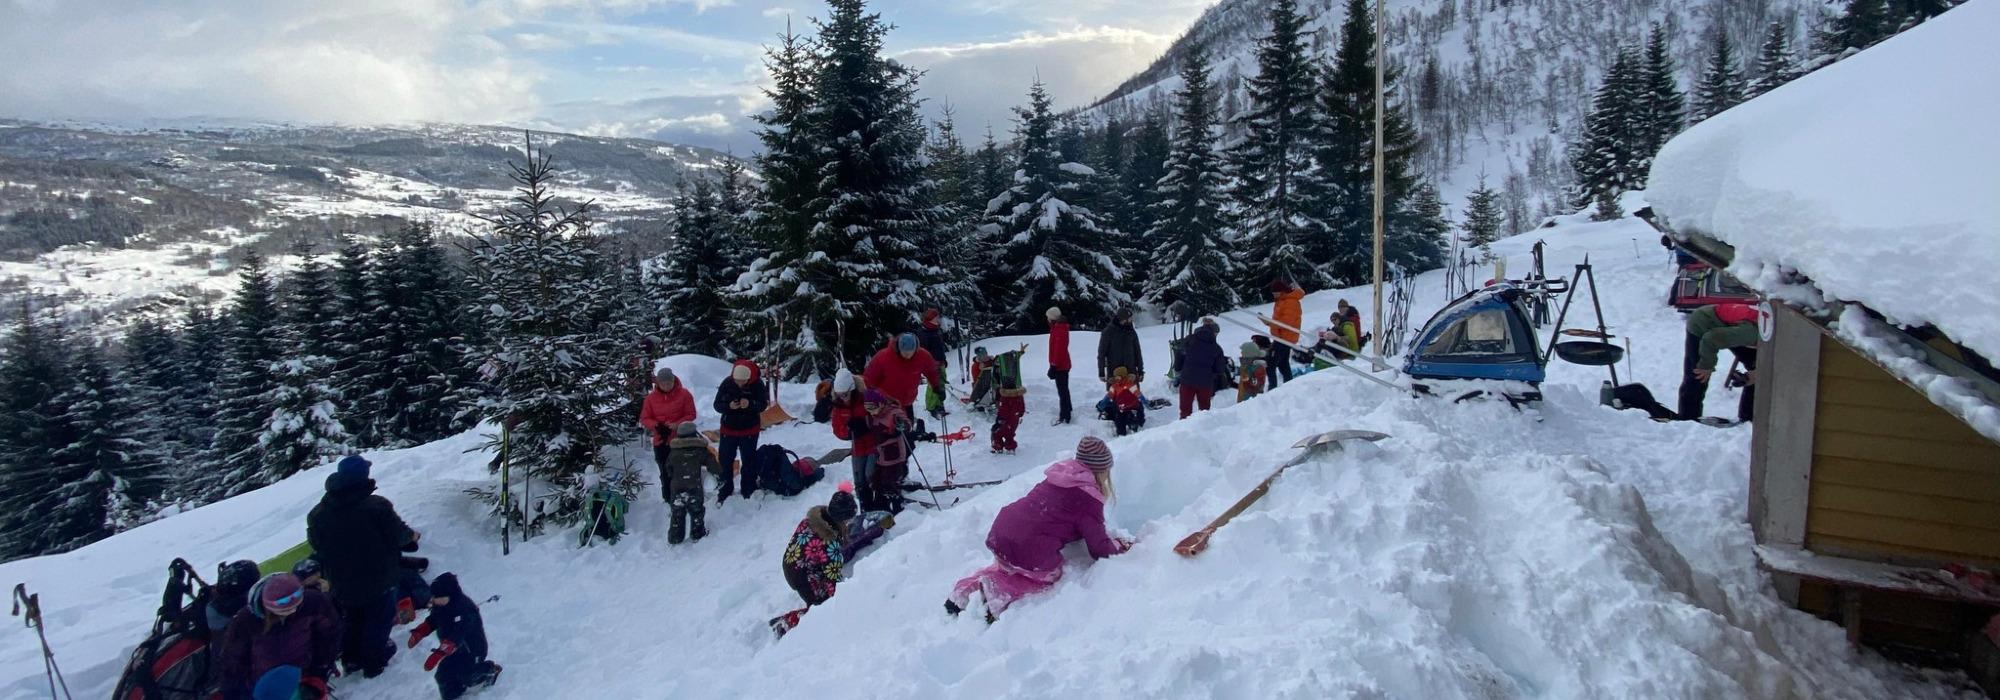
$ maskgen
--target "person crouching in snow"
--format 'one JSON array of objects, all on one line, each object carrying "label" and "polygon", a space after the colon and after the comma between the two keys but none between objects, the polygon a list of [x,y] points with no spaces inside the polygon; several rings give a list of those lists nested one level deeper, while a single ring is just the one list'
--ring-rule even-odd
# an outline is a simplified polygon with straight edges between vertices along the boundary
[{"label": "person crouching in snow", "polygon": [[1122,436],[1137,431],[1145,425],[1145,405],[1136,380],[1125,367],[1117,367],[1112,374],[1112,381],[1107,392],[1107,399],[1111,402],[1110,411],[1117,435]]},{"label": "person crouching in snow", "polygon": [[831,598],[843,576],[850,521],[857,515],[858,507],[851,491],[851,484],[842,484],[826,506],[813,506],[796,528],[784,552],[782,562],[786,582],[802,599],[807,606],[815,606]]},{"label": "person crouching in snow", "polygon": [[1083,540],[1093,558],[1101,559],[1128,551],[1132,542],[1110,536],[1106,528],[1104,507],[1115,496],[1111,480],[1112,454],[1102,440],[1088,435],[1077,444],[1076,458],[1055,463],[1046,470],[1045,480],[1023,497],[1000,510],[985,541],[995,558],[994,563],[957,582],[944,606],[952,616],[968,608],[972,594],[981,593],[989,623],[1015,601],[1051,587],[1062,576],[1062,549],[1071,542]]},{"label": "person crouching in snow", "polygon": [[442,700],[454,700],[474,688],[489,686],[496,682],[502,670],[501,666],[487,659],[488,648],[481,613],[477,604],[463,592],[455,575],[443,572],[431,584],[430,611],[425,621],[410,633],[408,647],[413,648],[435,630],[440,642],[423,664],[426,671],[435,670],[435,678]]},{"label": "person crouching in snow", "polygon": [[670,507],[668,544],[679,544],[688,536],[697,542],[706,536],[704,494],[702,472],[710,472],[726,488],[731,478],[721,467],[717,456],[708,450],[708,442],[700,435],[695,422],[680,423],[670,444],[671,449],[662,487]]},{"label": "person crouching in snow", "polygon": [[1265,363],[1266,351],[1254,340],[1243,343],[1239,348],[1238,392],[1237,397],[1238,402],[1261,395],[1265,384],[1265,375],[1267,368]]}]

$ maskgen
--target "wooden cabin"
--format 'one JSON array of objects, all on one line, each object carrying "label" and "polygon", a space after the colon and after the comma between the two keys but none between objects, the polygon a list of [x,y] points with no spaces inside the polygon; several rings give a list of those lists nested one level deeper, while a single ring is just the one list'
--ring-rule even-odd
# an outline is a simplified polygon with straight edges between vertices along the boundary
[{"label": "wooden cabin", "polygon": [[[2000,440],[1985,434],[1830,329],[1850,303],[1809,311],[1771,300],[1771,319],[1759,348],[1748,508],[1761,566],[1770,572],[1781,596],[1796,607],[1844,626],[1851,641],[1874,646],[1900,658],[1969,667],[1990,692],[2000,691],[2000,621],[2000,454]],[[1961,380],[2000,405],[2000,376],[1987,361],[1929,329],[1901,329],[1879,324],[1931,371]],[[1721,267],[1732,254],[1727,246],[1700,235],[1675,234],[1683,247]]]}]

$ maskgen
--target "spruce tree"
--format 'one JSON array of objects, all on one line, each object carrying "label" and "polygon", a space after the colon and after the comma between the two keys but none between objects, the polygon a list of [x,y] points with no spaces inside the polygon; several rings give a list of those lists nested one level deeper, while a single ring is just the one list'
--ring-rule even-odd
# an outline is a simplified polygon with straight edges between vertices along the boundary
[{"label": "spruce tree", "polygon": [[284,277],[280,306],[282,343],[291,354],[331,358],[337,345],[336,335],[340,332],[333,279],[327,267],[307,244],[294,249],[293,254],[301,259],[299,267]]},{"label": "spruce tree", "polygon": [[327,459],[347,453],[352,449],[351,439],[341,422],[335,392],[327,380],[331,361],[319,355],[302,355],[273,363],[272,368],[275,384],[265,398],[269,412],[258,439],[261,469],[255,480],[267,485],[312,467]]},{"label": "spruce tree", "polygon": [[1645,112],[1640,108],[1643,103],[1634,55],[1630,50],[1621,48],[1596,93],[1580,140],[1570,148],[1570,164],[1576,174],[1576,189],[1571,199],[1573,207],[1589,207],[1602,193],[1619,194],[1639,186],[1637,165],[1643,160],[1637,148],[1644,141]]},{"label": "spruce tree", "polygon": [[333,336],[329,356],[334,360],[331,370],[335,387],[348,399],[346,419],[357,443],[362,446],[375,446],[379,444],[372,427],[376,422],[379,407],[366,400],[373,392],[365,361],[366,347],[374,333],[375,316],[372,295],[373,257],[366,243],[358,237],[348,236],[340,250],[332,273],[333,305],[329,322]]},{"label": "spruce tree", "polygon": [[1319,73],[1308,54],[1304,34],[1305,19],[1299,12],[1295,0],[1278,0],[1270,5],[1269,32],[1256,43],[1257,74],[1246,82],[1250,107],[1234,124],[1244,137],[1229,151],[1230,167],[1236,183],[1230,199],[1241,217],[1235,234],[1239,268],[1245,277],[1240,283],[1255,287],[1278,277],[1320,287],[1326,282],[1314,256],[1314,240],[1328,236],[1328,224],[1310,212],[1301,193],[1301,177],[1311,172],[1313,134],[1322,116],[1313,99],[1319,88]]},{"label": "spruce tree", "polygon": [[1491,243],[1500,238],[1504,219],[1504,215],[1499,204],[1498,193],[1490,188],[1482,177],[1476,189],[1469,193],[1467,207],[1464,212],[1463,234],[1467,245],[1478,247],[1480,263],[1492,259]]},{"label": "spruce tree", "polygon": [[238,290],[226,317],[227,360],[217,384],[216,434],[206,463],[212,468],[197,476],[200,501],[209,502],[238,494],[269,484],[263,479],[261,437],[269,414],[268,394],[277,386],[271,366],[280,358],[282,339],[274,287],[261,257],[253,252],[246,255],[240,267]]},{"label": "spruce tree", "polygon": [[1452,227],[1445,214],[1445,206],[1435,186],[1427,182],[1417,184],[1405,202],[1395,235],[1385,236],[1385,258],[1412,273],[1435,268],[1443,264],[1448,237],[1452,235]]},{"label": "spruce tree", "polygon": [[40,554],[50,546],[40,509],[46,507],[42,497],[64,487],[63,474],[56,468],[55,453],[72,442],[61,417],[67,412],[58,401],[68,387],[69,372],[67,340],[60,325],[41,319],[28,301],[22,303],[0,354],[0,561]]},{"label": "spruce tree", "polygon": [[1634,98],[1638,101],[1634,118],[1638,124],[1636,132],[1641,141],[1635,148],[1632,170],[1639,178],[1635,183],[1642,183],[1650,169],[1652,160],[1662,147],[1686,126],[1686,98],[1679,85],[1677,77],[1678,70],[1672,57],[1665,29],[1657,22],[1652,28],[1645,51],[1643,67],[1637,79],[1643,83]]},{"label": "spruce tree", "polygon": [[1087,169],[1060,159],[1050,97],[1039,80],[1030,88],[1028,108],[1016,108],[1021,163],[1014,177],[1014,186],[995,200],[991,225],[1001,243],[999,264],[991,269],[1006,300],[1004,321],[1017,331],[1028,332],[1043,323],[1045,308],[1060,306],[1071,320],[1085,324],[1104,322],[1131,299],[1118,288],[1123,276],[1109,252],[1108,229],[1093,210],[1070,202],[1086,195]]},{"label": "spruce tree", "polygon": [[725,225],[713,184],[705,178],[696,178],[684,183],[674,199],[675,209],[672,239],[667,251],[659,260],[656,280],[658,301],[663,312],[662,339],[668,352],[698,354],[716,357],[729,357],[718,330],[724,327],[728,313],[724,291],[734,280],[721,277],[727,272],[716,263],[722,258],[726,235],[720,231]]},{"label": "spruce tree", "polygon": [[1773,21],[1767,30],[1764,41],[1760,48],[1755,66],[1755,78],[1749,83],[1746,98],[1759,96],[1797,78],[1797,64],[1790,47],[1791,38],[1789,24],[1783,21]]},{"label": "spruce tree", "polygon": [[1128,209],[1127,221],[1122,224],[1127,230],[1140,232],[1139,245],[1148,252],[1156,248],[1155,242],[1145,237],[1156,225],[1154,206],[1158,200],[1157,190],[1160,180],[1166,176],[1167,162],[1172,150],[1172,135],[1164,111],[1149,108],[1130,139],[1131,155],[1117,185],[1122,191],[1121,200]]},{"label": "spruce tree", "polygon": [[982,145],[974,155],[977,189],[983,199],[975,213],[983,217],[992,213],[987,207],[993,199],[999,196],[1012,186],[1012,170],[1007,152],[996,140],[989,126]]},{"label": "spruce tree", "polygon": [[391,247],[383,252],[384,270],[379,280],[390,290],[387,300],[396,307],[396,313],[384,319],[398,325],[391,334],[404,339],[401,351],[388,354],[397,389],[391,403],[376,407],[378,431],[385,440],[397,444],[418,444],[436,440],[472,427],[461,415],[466,408],[456,396],[457,389],[473,380],[465,367],[464,353],[468,340],[459,310],[464,293],[462,277],[448,259],[432,225],[410,223],[393,235]]},{"label": "spruce tree", "polygon": [[[632,418],[617,411],[619,386],[606,378],[617,374],[619,357],[615,349],[623,340],[607,332],[614,303],[611,276],[601,259],[599,238],[591,232],[587,207],[566,211],[556,204],[550,188],[558,179],[550,158],[529,144],[525,163],[511,166],[518,193],[511,204],[488,222],[492,229],[469,246],[469,294],[466,306],[476,325],[485,326],[485,344],[473,354],[488,391],[477,408],[481,419],[513,421],[508,447],[512,467],[557,495],[545,511],[559,522],[573,522],[583,505],[582,475],[602,462],[600,453]],[[636,481],[619,485],[636,493]],[[497,434],[488,448],[499,449]]]},{"label": "spruce tree", "polygon": [[[1316,176],[1308,179],[1304,191],[1308,210],[1325,225],[1325,233],[1312,237],[1308,255],[1320,278],[1334,284],[1359,282],[1371,277],[1374,198],[1374,35],[1367,0],[1349,0],[1348,17],[1341,27],[1341,41],[1319,94],[1319,124],[1313,152]],[[1412,251],[1405,266],[1424,267],[1421,241],[1394,242],[1392,238],[1410,233],[1411,227],[1398,219],[1415,184],[1410,165],[1418,147],[1417,136],[1395,100],[1396,71],[1386,70],[1383,77],[1387,112],[1383,120],[1383,204],[1385,219],[1385,263],[1391,249]]]},{"label": "spruce tree", "polygon": [[145,417],[129,427],[127,434],[136,444],[133,449],[140,454],[138,460],[152,464],[159,482],[150,496],[171,500],[167,487],[178,470],[197,458],[204,445],[192,444],[189,424],[207,422],[208,406],[190,402],[186,394],[195,380],[180,361],[182,341],[161,322],[151,317],[140,317],[128,330],[123,343],[123,364],[115,375],[118,396],[130,415]]},{"label": "spruce tree", "polygon": [[985,202],[977,190],[973,162],[957,132],[953,111],[947,106],[941,109],[941,118],[933,124],[933,130],[926,147],[926,174],[935,184],[936,197],[940,203],[953,207],[952,218],[956,220],[967,220],[982,213]]},{"label": "spruce tree", "polygon": [[857,366],[884,338],[909,326],[925,306],[956,306],[970,297],[970,286],[951,275],[949,253],[936,243],[948,212],[937,204],[922,171],[923,125],[917,111],[916,72],[881,55],[887,25],[860,0],[830,0],[827,18],[819,22],[818,55],[811,74],[809,104],[803,115],[812,171],[810,199],[803,206],[811,225],[798,240],[779,240],[768,260],[749,275],[747,292],[767,326],[780,330],[774,352],[784,364],[772,376],[783,377],[783,367],[809,370],[841,364]]},{"label": "spruce tree", "polygon": [[1147,284],[1151,251],[1144,241],[1146,229],[1136,208],[1138,204],[1127,187],[1126,172],[1131,166],[1127,123],[1115,116],[1109,118],[1092,143],[1088,165],[1097,173],[1094,185],[1098,193],[1095,209],[1112,230],[1117,232],[1112,248],[1114,259],[1125,275],[1122,291],[1135,298],[1143,295]]},{"label": "spruce tree", "polygon": [[1893,34],[1897,28],[1887,0],[1848,0],[1843,12],[1834,19],[1829,39],[1829,53],[1837,54],[1848,49],[1858,50],[1867,48]]},{"label": "spruce tree", "polygon": [[68,410],[61,419],[73,441],[54,454],[62,486],[47,499],[47,521],[52,535],[50,552],[72,549],[150,520],[151,506],[163,492],[163,463],[152,447],[137,438],[149,408],[130,400],[131,384],[116,382],[100,348],[92,342],[79,346],[74,363],[74,382],[59,403]]},{"label": "spruce tree", "polygon": [[1180,90],[1175,93],[1177,119],[1181,131],[1174,137],[1165,175],[1160,181],[1152,218],[1158,223],[1144,237],[1151,243],[1153,275],[1144,295],[1148,302],[1161,307],[1180,304],[1192,314],[1207,315],[1235,308],[1239,299],[1233,286],[1238,276],[1224,236],[1225,224],[1221,214],[1226,182],[1222,161],[1216,150],[1215,108],[1205,49],[1197,44],[1183,58]]},{"label": "spruce tree", "polygon": [[1709,60],[1697,84],[1692,107],[1692,119],[1697,122],[1710,118],[1740,103],[1745,99],[1746,85],[1732,45],[1726,32],[1717,30],[1714,34]]},{"label": "spruce tree", "polygon": [[166,415],[177,438],[187,448],[172,469],[171,501],[198,504],[209,501],[202,492],[215,468],[213,461],[217,417],[222,413],[217,405],[221,379],[228,365],[227,324],[211,307],[202,302],[189,305],[180,328],[180,340],[174,363],[180,379]]}]

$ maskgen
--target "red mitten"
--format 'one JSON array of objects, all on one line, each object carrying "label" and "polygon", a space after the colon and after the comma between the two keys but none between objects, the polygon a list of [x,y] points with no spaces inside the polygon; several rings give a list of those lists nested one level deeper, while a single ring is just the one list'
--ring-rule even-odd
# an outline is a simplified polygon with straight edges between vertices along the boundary
[{"label": "red mitten", "polygon": [[448,640],[443,640],[438,648],[433,651],[426,660],[424,664],[424,670],[427,672],[433,671],[444,658],[454,653],[457,649],[456,644]]},{"label": "red mitten", "polygon": [[317,677],[308,676],[301,679],[300,697],[306,700],[322,700],[330,696],[329,686],[325,680]]},{"label": "red mitten", "polygon": [[413,603],[409,597],[403,597],[398,600],[396,608],[396,616],[397,624],[407,624],[414,620],[415,615]]},{"label": "red mitten", "polygon": [[415,628],[410,633],[407,643],[407,648],[414,648],[420,641],[428,636],[432,633],[433,629],[428,620]]}]

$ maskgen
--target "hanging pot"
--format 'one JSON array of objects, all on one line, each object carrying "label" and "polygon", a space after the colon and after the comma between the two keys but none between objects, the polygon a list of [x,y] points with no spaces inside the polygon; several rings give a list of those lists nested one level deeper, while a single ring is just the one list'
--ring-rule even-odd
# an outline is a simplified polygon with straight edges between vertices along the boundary
[{"label": "hanging pot", "polygon": [[1622,360],[1625,353],[1624,349],[1608,342],[1596,341],[1567,341],[1554,344],[1555,353],[1567,362],[1589,366],[1604,366],[1613,365]]}]

